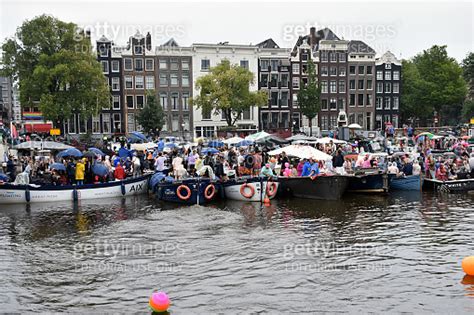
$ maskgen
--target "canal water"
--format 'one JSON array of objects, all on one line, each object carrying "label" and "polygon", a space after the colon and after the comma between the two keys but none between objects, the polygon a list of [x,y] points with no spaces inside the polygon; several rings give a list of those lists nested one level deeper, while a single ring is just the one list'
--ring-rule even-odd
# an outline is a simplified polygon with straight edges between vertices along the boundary
[{"label": "canal water", "polygon": [[416,192],[386,195],[348,196],[338,202],[329,202],[295,199],[274,200],[270,206],[261,208],[259,204],[228,201],[208,206],[179,207],[160,203],[146,196],[113,200],[99,200],[74,206],[70,204],[47,204],[27,206],[0,206],[0,311],[5,312],[60,312],[101,313],[105,312],[148,313],[147,299],[154,290],[166,291],[172,300],[171,314],[258,313],[292,313],[339,312],[366,313],[397,312],[474,314],[474,279],[464,276],[460,266],[461,258],[474,254],[474,195],[436,195]]}]

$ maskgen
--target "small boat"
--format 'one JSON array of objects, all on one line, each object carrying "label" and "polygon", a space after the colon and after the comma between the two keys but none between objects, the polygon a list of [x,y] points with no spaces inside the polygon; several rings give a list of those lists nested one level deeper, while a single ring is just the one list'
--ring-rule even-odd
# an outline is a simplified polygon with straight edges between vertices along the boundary
[{"label": "small boat", "polygon": [[282,190],[290,192],[293,196],[302,198],[328,200],[339,200],[345,192],[349,182],[349,177],[340,175],[331,175],[327,176],[323,175],[312,177],[279,177],[279,180]]},{"label": "small boat", "polygon": [[448,193],[462,193],[474,191],[474,178],[442,181],[437,179],[425,178],[423,182],[423,187],[422,185],[423,190],[427,190],[443,192]]},{"label": "small boat", "polygon": [[357,170],[354,175],[348,175],[349,179],[349,183],[347,189],[348,192],[359,193],[387,193],[390,187],[389,184],[391,180],[392,176],[390,176],[385,172],[379,169],[375,168],[371,168],[369,169],[365,169]]},{"label": "small boat", "polygon": [[266,196],[267,197],[272,200],[277,194],[278,189],[279,185],[278,181],[273,181],[266,178],[260,177],[232,179],[222,184],[224,188],[225,193],[225,197],[228,199],[240,201],[246,201],[263,202]]},{"label": "small boat", "polygon": [[215,181],[208,178],[191,178],[180,180],[174,180],[173,178],[167,177],[161,174],[155,174],[151,180],[150,183],[152,190],[156,195],[157,199],[164,201],[186,204],[204,204],[223,196],[223,190],[221,182]]},{"label": "small boat", "polygon": [[121,197],[146,193],[148,190],[148,181],[151,175],[146,175],[119,181],[113,181],[105,183],[78,185],[66,185],[60,186],[48,184],[46,185],[37,185],[33,184],[23,185],[15,185],[7,183],[0,186],[0,204],[11,204],[34,203],[43,202],[76,201],[105,198]]},{"label": "small boat", "polygon": [[390,190],[400,190],[411,191],[416,190],[420,191],[423,183],[423,178],[419,175],[409,175],[411,176],[399,177],[394,176],[390,182]]}]

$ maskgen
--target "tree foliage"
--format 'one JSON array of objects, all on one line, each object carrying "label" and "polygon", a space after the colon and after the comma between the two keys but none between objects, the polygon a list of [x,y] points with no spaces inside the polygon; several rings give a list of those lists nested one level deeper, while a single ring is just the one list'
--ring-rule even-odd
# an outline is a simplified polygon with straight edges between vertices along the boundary
[{"label": "tree foliage", "polygon": [[297,95],[298,103],[301,113],[309,119],[310,134],[312,134],[312,119],[317,115],[320,110],[321,106],[321,101],[320,97],[321,93],[321,88],[317,82],[317,78],[316,73],[315,66],[313,62],[308,62],[308,80],[306,85],[302,86],[300,90]]},{"label": "tree foliage", "polygon": [[469,97],[471,100],[474,96],[474,53],[470,52],[462,62],[463,75],[466,82],[467,82],[469,89]]},{"label": "tree foliage", "polygon": [[18,81],[19,85],[21,105],[26,106],[38,104],[45,118],[51,120],[56,124],[70,117],[72,113],[76,112],[86,119],[98,113],[101,108],[110,106],[111,98],[108,86],[100,66],[92,52],[90,40],[74,23],[67,23],[47,15],[42,15],[31,20],[27,20],[17,30],[15,36],[6,40],[2,46],[3,54],[2,63],[3,73]]},{"label": "tree foliage", "polygon": [[196,88],[200,90],[200,94],[192,99],[192,104],[207,114],[214,112],[214,114],[218,115],[223,113],[228,126],[233,126],[237,120],[241,118],[242,113],[246,110],[250,110],[254,106],[261,106],[267,104],[268,100],[268,94],[263,91],[251,92],[249,88],[254,82],[254,77],[253,73],[246,69],[237,65],[231,65],[229,60],[224,60],[215,67],[211,68],[210,73],[196,80]]},{"label": "tree foliage", "polygon": [[165,115],[162,107],[156,97],[152,92],[148,92],[146,98],[146,103],[143,109],[139,113],[137,117],[138,123],[143,127],[145,131],[152,131],[156,130],[161,131],[164,125],[165,119]]}]

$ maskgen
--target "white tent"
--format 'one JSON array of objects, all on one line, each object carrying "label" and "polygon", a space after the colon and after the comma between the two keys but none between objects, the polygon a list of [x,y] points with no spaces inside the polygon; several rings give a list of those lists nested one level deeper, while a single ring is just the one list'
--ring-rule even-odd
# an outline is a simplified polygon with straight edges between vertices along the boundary
[{"label": "white tent", "polygon": [[262,131],[254,134],[250,135],[245,138],[245,140],[248,140],[256,142],[259,140],[263,139],[270,136],[271,135],[264,131]]},{"label": "white tent", "polygon": [[26,141],[14,146],[14,149],[20,149],[39,150],[65,150],[74,147],[59,142],[49,141]]},{"label": "white tent", "polygon": [[362,129],[362,128],[359,124],[355,123],[351,124],[347,127],[350,129]]},{"label": "white tent", "polygon": [[139,151],[143,151],[156,148],[158,146],[156,143],[152,142],[149,142],[145,143],[137,143],[131,144],[131,149]]},{"label": "white tent", "polygon": [[230,145],[234,145],[238,143],[239,143],[245,139],[237,136],[233,136],[235,137],[229,138],[223,141],[226,144]]},{"label": "white tent", "polygon": [[319,139],[318,140],[317,138],[316,143],[325,144],[329,144],[331,140],[334,144],[345,144],[348,142],[341,140],[335,139],[328,137],[324,137]]},{"label": "white tent", "polygon": [[325,161],[333,159],[331,158],[333,157],[325,153],[310,146],[304,145],[290,145],[285,147],[281,148],[268,152],[268,155],[276,155],[280,154],[284,152],[289,156],[297,157],[301,159],[305,158],[307,159],[312,158],[316,160],[323,160]]}]

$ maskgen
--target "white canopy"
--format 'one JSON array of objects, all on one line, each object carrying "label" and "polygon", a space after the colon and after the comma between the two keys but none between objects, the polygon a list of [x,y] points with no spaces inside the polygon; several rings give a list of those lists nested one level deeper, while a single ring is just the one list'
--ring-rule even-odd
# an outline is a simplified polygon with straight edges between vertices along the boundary
[{"label": "white canopy", "polygon": [[351,129],[362,129],[362,128],[359,124],[355,123],[348,125],[348,128]]},{"label": "white canopy", "polygon": [[230,145],[234,145],[244,140],[245,139],[237,136],[234,136],[234,137],[227,139],[223,141],[224,143]]},{"label": "white canopy", "polygon": [[264,131],[263,131],[250,135],[245,138],[245,140],[250,140],[256,142],[259,140],[270,136],[271,135]]},{"label": "white canopy", "polygon": [[59,142],[49,141],[26,141],[14,146],[14,149],[21,149],[40,150],[65,150],[74,147]]},{"label": "white canopy", "polygon": [[143,151],[155,148],[158,146],[156,143],[152,142],[147,142],[149,143],[137,143],[131,144],[131,149],[133,149],[139,151]]},{"label": "white canopy", "polygon": [[347,142],[342,140],[330,138],[331,137],[324,137],[319,139],[318,140],[317,138],[316,143],[325,144],[329,144],[331,140],[334,144],[346,144]]},{"label": "white canopy", "polygon": [[286,140],[293,141],[291,142],[298,141],[315,141],[318,139],[315,137],[311,137],[303,134],[299,134],[287,138]]},{"label": "white canopy", "polygon": [[307,159],[312,158],[316,160],[323,160],[325,161],[333,159],[331,158],[333,157],[325,153],[310,146],[304,145],[290,145],[285,147],[281,148],[268,152],[268,155],[276,155],[280,154],[284,152],[289,156],[297,157],[301,159],[305,158]]}]

